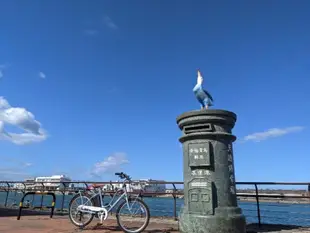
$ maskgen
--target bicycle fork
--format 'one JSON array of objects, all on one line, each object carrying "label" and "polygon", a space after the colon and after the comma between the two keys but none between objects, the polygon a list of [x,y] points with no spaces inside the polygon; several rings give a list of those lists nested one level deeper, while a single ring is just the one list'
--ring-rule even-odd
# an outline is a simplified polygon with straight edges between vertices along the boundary
[{"label": "bicycle fork", "polygon": [[[137,208],[137,210],[133,213],[132,214],[132,209],[133,205],[137,202],[135,201],[133,201],[133,202],[130,207],[130,204],[131,198],[128,198],[128,196],[126,196],[126,203],[129,211],[131,215],[136,214],[138,212],[139,208]],[[143,214],[145,212],[143,208],[140,206],[140,210],[142,211]]]}]

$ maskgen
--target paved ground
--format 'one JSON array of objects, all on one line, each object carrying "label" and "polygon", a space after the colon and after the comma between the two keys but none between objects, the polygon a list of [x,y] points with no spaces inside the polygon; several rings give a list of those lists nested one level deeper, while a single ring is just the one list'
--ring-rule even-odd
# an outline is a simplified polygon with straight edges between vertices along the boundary
[{"label": "paved ground", "polygon": [[[98,225],[98,221],[95,217],[91,224],[83,230],[76,227],[72,224],[67,216],[61,216],[57,215],[50,219],[48,215],[33,215],[37,213],[24,213],[28,216],[22,216],[20,221],[16,219],[16,211],[1,209],[0,207],[0,233],[75,233],[79,232],[88,233],[94,233],[98,232],[103,233],[118,233],[123,232],[118,229],[114,216],[109,216],[109,220],[105,221],[103,225]],[[264,225],[260,228],[255,224],[249,224],[247,228],[248,233],[257,233],[255,232],[264,233],[295,233],[299,232],[306,233],[310,233],[310,228],[304,228],[296,226],[274,225]],[[172,219],[151,218],[151,222],[145,232],[154,233],[161,232],[178,233],[178,223]]]},{"label": "paved ground", "polygon": [[263,225],[259,228],[257,224],[251,224],[247,226],[247,232],[250,233],[301,233],[299,232],[306,233],[310,233],[310,228],[305,228],[297,226],[283,225],[277,225],[265,224]]},{"label": "paved ground", "polygon": [[[71,223],[67,216],[55,216],[52,220],[47,216],[23,216],[19,221],[14,217],[0,217],[0,232],[7,233],[58,233],[73,233],[80,232],[87,233],[100,231],[100,233],[117,232],[123,232],[118,229],[116,222],[113,218],[104,222],[104,225],[98,225],[98,220],[94,219],[92,223],[83,230],[76,227]],[[159,222],[159,220],[152,221],[145,232],[155,233],[156,232],[177,232],[177,226],[176,222],[171,221]]]},{"label": "paved ground", "polygon": [[[3,233],[75,233],[79,232],[88,233],[94,233],[98,232],[103,233],[118,233],[123,232],[118,229],[116,222],[113,218],[104,222],[104,225],[97,225],[98,221],[94,219],[93,223],[91,224],[83,230],[80,229],[73,226],[67,216],[55,216],[52,220],[47,216],[40,215],[42,216],[23,216],[21,220],[16,220],[16,217],[0,217],[0,232]],[[294,226],[272,225],[263,225],[261,229],[255,224],[251,225],[248,225],[248,233],[294,233],[300,232],[305,233],[310,233],[310,228],[303,228]],[[172,220],[158,219],[152,219],[151,223],[145,232],[154,233],[160,232],[173,233],[177,233],[177,222]]]},{"label": "paved ground", "polygon": [[[73,225],[70,220],[68,216],[61,216],[56,213],[52,219],[49,218],[48,212],[42,212],[26,210],[23,210],[22,215],[20,220],[17,220],[18,209],[8,209],[0,207],[0,233],[68,233],[74,233],[79,232],[88,233],[92,232],[93,233],[97,232],[104,233],[112,232],[115,233],[122,232],[117,226],[116,222],[115,217],[110,215],[108,220],[104,221],[103,225],[99,225],[99,220],[96,218],[93,219],[92,223],[82,230]],[[153,233],[158,232],[177,232],[178,226],[177,221],[170,219],[152,218],[149,225],[145,232]]]}]

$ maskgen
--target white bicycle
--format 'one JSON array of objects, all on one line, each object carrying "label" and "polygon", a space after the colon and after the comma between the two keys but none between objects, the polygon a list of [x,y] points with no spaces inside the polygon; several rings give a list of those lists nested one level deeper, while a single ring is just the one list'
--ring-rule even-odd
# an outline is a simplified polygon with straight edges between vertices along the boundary
[{"label": "white bicycle", "polygon": [[[123,172],[121,173],[114,173],[122,179],[123,179],[122,188],[116,191],[108,204],[104,205],[103,201],[103,197],[104,193],[101,190],[102,185],[96,186],[92,186],[95,188],[92,190],[88,190],[88,192],[83,191],[79,191],[79,193],[72,198],[69,204],[69,217],[72,223],[77,226],[82,228],[90,224],[95,215],[99,218],[101,223],[108,218],[108,215],[117,204],[120,203],[116,211],[116,217],[118,226],[125,232],[130,233],[139,233],[143,231],[148,226],[150,218],[150,212],[148,207],[143,200],[139,198],[139,194],[135,196],[127,194],[126,183],[131,183],[131,178]],[[100,201],[100,206],[95,206],[95,200],[96,196]],[[141,225],[138,227],[132,226],[137,223]],[[134,218],[130,222],[130,217]],[[142,216],[145,216],[143,221]],[[128,227],[124,224],[129,224]],[[134,214],[137,217],[133,217]],[[117,195],[119,197],[116,199]]]}]

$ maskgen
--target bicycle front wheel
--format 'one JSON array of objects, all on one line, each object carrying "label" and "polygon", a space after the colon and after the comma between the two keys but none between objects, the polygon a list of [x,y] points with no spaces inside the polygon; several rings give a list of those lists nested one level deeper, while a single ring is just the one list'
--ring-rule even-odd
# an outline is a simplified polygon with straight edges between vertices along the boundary
[{"label": "bicycle front wheel", "polygon": [[145,230],[149,223],[150,217],[150,212],[148,207],[145,203],[145,202],[138,198],[134,199],[130,199],[128,202],[125,200],[120,204],[116,212],[116,214],[117,222],[119,226],[124,232],[131,233],[139,233]]},{"label": "bicycle front wheel", "polygon": [[69,204],[69,217],[72,223],[77,226],[80,227],[84,227],[88,225],[93,219],[94,215],[90,213],[86,213],[78,210],[77,207],[80,205],[94,206],[93,199],[92,199],[86,194],[81,194],[83,195],[77,194],[71,200]]}]

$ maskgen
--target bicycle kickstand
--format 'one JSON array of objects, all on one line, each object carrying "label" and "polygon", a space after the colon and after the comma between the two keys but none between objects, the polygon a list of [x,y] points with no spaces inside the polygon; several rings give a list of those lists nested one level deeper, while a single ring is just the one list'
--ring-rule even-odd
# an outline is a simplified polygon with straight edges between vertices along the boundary
[{"label": "bicycle kickstand", "polygon": [[97,214],[99,215],[100,223],[103,224],[104,213],[103,215],[103,213],[99,213],[101,214]]}]

